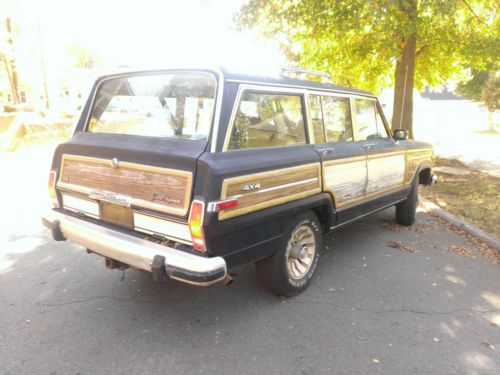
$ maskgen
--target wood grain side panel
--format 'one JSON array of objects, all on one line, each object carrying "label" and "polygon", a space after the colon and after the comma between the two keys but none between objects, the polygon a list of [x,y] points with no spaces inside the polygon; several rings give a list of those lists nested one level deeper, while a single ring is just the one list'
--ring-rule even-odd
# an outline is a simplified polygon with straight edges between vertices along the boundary
[{"label": "wood grain side panel", "polygon": [[286,173],[279,172],[278,174],[269,175],[268,177],[258,177],[254,180],[250,180],[246,178],[240,181],[238,181],[230,185],[228,185],[226,195],[229,196],[250,194],[241,190],[242,185],[258,183],[260,184],[260,190],[266,189],[274,187],[292,182],[314,178],[318,178],[318,172],[316,167],[312,167],[310,168],[293,170]]},{"label": "wood grain side panel", "polygon": [[105,191],[132,197],[135,205],[143,206],[165,212],[177,214],[185,214],[189,207],[192,184],[192,172],[182,171],[125,162],[121,162],[119,168],[111,168],[109,160],[69,155],[64,155],[61,166],[61,170],[58,187],[65,190],[72,190],[87,194],[94,190]]},{"label": "wood grain side panel", "polygon": [[[312,195],[321,192],[321,186],[320,163],[316,163],[295,167],[287,168],[235,177],[224,180],[221,195],[221,200],[238,197],[238,205],[234,208],[224,210],[219,212],[219,220],[223,220],[244,214],[281,204]],[[244,190],[244,186],[249,185],[259,184],[261,188],[248,191]]]},{"label": "wood grain side panel", "polygon": [[367,173],[366,164],[365,156],[331,161],[323,163],[323,189],[331,193],[334,198],[335,202],[337,208],[356,203],[363,200],[365,195]]},{"label": "wood grain side panel", "polygon": [[422,150],[412,150],[407,152],[406,159],[407,166],[405,178],[405,184],[409,184],[413,179],[418,169],[422,162],[426,162],[432,163],[432,157],[433,153],[432,149],[426,149]]},{"label": "wood grain side panel", "polygon": [[370,157],[368,159],[368,172],[367,195],[371,195],[378,192],[385,192],[392,189],[396,189],[403,186],[405,177],[405,155],[400,153],[401,154],[392,154],[388,156]]}]

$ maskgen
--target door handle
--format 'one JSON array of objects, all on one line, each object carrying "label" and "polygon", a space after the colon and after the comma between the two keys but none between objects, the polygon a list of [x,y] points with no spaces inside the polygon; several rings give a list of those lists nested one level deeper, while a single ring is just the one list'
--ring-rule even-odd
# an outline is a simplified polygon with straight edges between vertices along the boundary
[{"label": "door handle", "polygon": [[329,153],[334,151],[336,149],[332,148],[322,148],[317,150],[321,155],[325,155]]},{"label": "door handle", "polygon": [[371,144],[371,143],[369,144],[364,144],[363,147],[367,150],[371,149],[374,145],[375,147],[375,144]]}]

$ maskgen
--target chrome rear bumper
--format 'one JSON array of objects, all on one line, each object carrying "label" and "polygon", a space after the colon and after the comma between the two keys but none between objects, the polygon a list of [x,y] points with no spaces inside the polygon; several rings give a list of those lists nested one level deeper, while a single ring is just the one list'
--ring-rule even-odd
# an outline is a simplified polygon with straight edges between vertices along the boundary
[{"label": "chrome rear bumper", "polygon": [[51,230],[53,238],[57,240],[67,239],[79,244],[96,253],[139,269],[151,272],[157,271],[160,259],[161,272],[165,272],[170,278],[191,284],[203,286],[211,285],[224,280],[227,274],[227,268],[225,260],[221,257],[207,258],[191,254],[169,247],[161,245],[98,225],[88,222],[88,221],[54,211],[49,211],[42,219],[44,226]]}]

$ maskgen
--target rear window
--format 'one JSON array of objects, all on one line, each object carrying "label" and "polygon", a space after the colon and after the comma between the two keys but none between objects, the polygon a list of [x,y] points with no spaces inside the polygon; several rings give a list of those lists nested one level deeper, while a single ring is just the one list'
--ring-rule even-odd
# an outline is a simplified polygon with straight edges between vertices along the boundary
[{"label": "rear window", "polygon": [[137,75],[125,76],[106,80],[99,86],[88,122],[87,131],[94,133],[109,133],[178,138],[198,140],[207,140],[213,118],[216,88],[216,80],[211,74],[199,72],[183,72],[179,73]]},{"label": "rear window", "polygon": [[228,147],[229,150],[254,148],[283,146],[295,144],[302,144],[306,143],[302,103],[300,95],[287,95],[249,92],[245,92],[239,104],[237,112],[232,129]]}]

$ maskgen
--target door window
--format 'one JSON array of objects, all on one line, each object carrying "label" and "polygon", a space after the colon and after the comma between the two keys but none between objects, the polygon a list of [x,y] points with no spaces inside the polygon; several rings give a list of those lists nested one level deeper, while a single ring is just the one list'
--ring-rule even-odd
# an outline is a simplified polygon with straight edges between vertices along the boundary
[{"label": "door window", "polygon": [[389,135],[383,121],[382,114],[381,114],[379,109],[378,106],[375,106],[376,115],[377,131],[378,135],[382,138],[386,138],[390,136]]},{"label": "door window", "polygon": [[315,139],[315,143],[319,144],[320,143],[325,143],[325,136],[324,129],[322,108],[321,97],[318,95],[309,95],[309,103],[310,115]]},{"label": "door window", "polygon": [[352,123],[349,98],[343,97],[323,96],[322,100],[324,119],[327,142],[353,141]]},{"label": "door window", "polygon": [[242,97],[238,107],[237,113],[233,124],[228,147],[229,150],[267,147],[272,147],[306,143],[302,101],[300,95],[294,95],[274,94],[254,92],[245,92]]},{"label": "door window", "polygon": [[357,140],[367,140],[379,138],[378,136],[376,119],[374,101],[365,99],[355,99],[356,109],[357,131],[359,139]]}]

